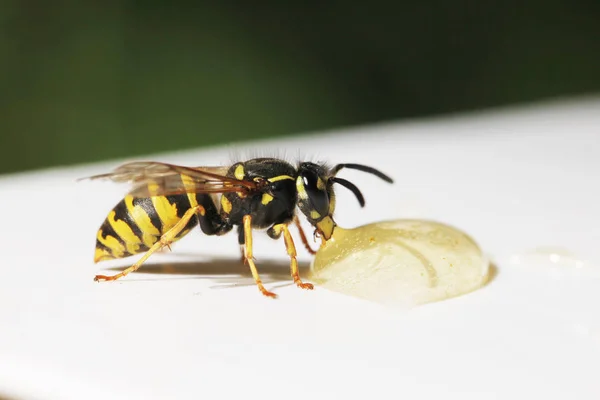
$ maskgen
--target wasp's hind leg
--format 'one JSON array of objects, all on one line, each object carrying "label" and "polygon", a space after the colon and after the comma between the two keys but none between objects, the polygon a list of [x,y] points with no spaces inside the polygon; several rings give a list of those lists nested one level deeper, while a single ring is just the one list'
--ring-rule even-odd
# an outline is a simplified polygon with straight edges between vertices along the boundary
[{"label": "wasp's hind leg", "polygon": [[186,227],[190,221],[196,214],[201,215],[205,212],[204,206],[198,205],[187,210],[180,220],[170,229],[160,237],[160,239],[153,245],[150,248],[135,264],[119,273],[111,276],[98,275],[93,279],[96,281],[109,281],[116,280],[140,268],[145,261],[155,252],[169,246]]},{"label": "wasp's hind leg", "polygon": [[290,265],[291,275],[295,284],[299,287],[303,289],[313,289],[314,286],[310,283],[304,283],[300,278],[295,245],[287,224],[279,224],[268,229],[267,233],[272,239],[277,239],[283,234],[287,252],[290,258]]}]

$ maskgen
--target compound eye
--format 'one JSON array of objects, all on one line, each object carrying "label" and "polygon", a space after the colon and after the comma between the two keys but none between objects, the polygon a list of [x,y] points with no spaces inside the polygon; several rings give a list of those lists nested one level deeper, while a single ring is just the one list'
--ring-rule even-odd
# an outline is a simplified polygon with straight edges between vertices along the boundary
[{"label": "compound eye", "polygon": [[302,176],[305,190],[307,191],[308,198],[313,210],[317,211],[322,217],[328,215],[329,207],[329,199],[328,194],[324,187],[321,190],[318,186],[319,177],[316,173],[311,171],[306,171]]}]

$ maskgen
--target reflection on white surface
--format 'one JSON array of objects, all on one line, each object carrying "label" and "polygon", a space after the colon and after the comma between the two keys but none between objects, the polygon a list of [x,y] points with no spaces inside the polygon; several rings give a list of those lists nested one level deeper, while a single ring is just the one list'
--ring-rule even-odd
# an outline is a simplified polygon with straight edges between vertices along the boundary
[{"label": "reflection on white surface", "polygon": [[[600,280],[596,272],[600,263],[600,185],[600,100],[509,110],[505,112],[368,127],[263,144],[270,149],[295,149],[334,162],[360,162],[390,173],[398,183],[384,187],[357,173],[345,172],[364,193],[368,206],[360,210],[351,194],[339,191],[336,221],[349,228],[375,221],[402,218],[422,218],[443,222],[470,233],[498,269],[491,283],[470,294],[394,314],[374,304],[324,290],[303,291],[290,284],[284,245],[257,234],[254,245],[258,269],[273,278],[267,286],[281,296],[275,301],[263,298],[252,284],[246,287],[243,266],[237,274],[234,262],[239,256],[235,235],[217,238],[191,233],[167,254],[158,254],[144,268],[120,281],[101,284],[91,281],[102,268],[126,267],[131,260],[95,266],[92,261],[95,235],[98,226],[125,191],[119,185],[75,183],[75,179],[111,169],[121,161],[0,178],[3,208],[0,261],[0,393],[38,399],[185,399],[237,397],[423,399],[600,399],[600,312]],[[189,165],[214,164],[229,160],[229,148],[146,157]],[[555,243],[577,255],[572,259],[560,252],[530,257],[521,251]],[[304,265],[311,259],[301,252]],[[240,284],[229,288],[241,274]]]}]

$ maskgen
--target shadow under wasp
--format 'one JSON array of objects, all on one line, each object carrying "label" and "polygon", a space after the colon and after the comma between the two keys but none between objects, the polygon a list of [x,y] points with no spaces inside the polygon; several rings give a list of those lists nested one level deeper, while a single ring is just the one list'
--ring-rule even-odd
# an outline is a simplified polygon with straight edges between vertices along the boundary
[{"label": "shadow under wasp", "polygon": [[226,167],[188,167],[158,162],[133,162],[121,165],[112,172],[94,176],[88,179],[109,179],[115,182],[127,182],[132,185],[131,190],[109,213],[97,233],[94,262],[128,257],[136,254],[145,253],[135,264],[113,276],[97,275],[95,281],[109,281],[118,279],[138,269],[151,255],[183,237],[198,224],[205,235],[224,235],[236,227],[243,261],[248,264],[258,289],[267,297],[277,297],[263,286],[254,262],[252,235],[253,230],[266,230],[267,235],[275,240],[283,237],[290,261],[291,275],[295,284],[302,289],[313,289],[313,284],[302,282],[299,273],[294,242],[288,227],[293,221],[297,226],[302,240],[308,251],[314,255],[295,213],[298,208],[315,229],[314,234],[322,239],[322,244],[331,238],[336,225],[333,218],[335,207],[334,183],[347,188],[355,195],[361,206],[365,204],[363,195],[355,185],[347,180],[337,177],[337,173],[344,168],[358,170],[372,174],[390,183],[392,179],[374,168],[354,163],[339,164],[331,168],[323,164],[302,161],[297,167],[283,160],[272,158],[255,158]]}]

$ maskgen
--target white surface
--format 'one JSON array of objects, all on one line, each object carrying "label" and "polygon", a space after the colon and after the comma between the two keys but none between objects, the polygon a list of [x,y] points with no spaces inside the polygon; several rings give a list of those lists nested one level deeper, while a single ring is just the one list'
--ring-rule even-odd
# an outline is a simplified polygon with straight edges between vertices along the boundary
[{"label": "white surface", "polygon": [[[234,398],[324,398],[465,399],[600,398],[600,182],[600,101],[594,99],[477,115],[376,126],[268,143],[271,148],[317,155],[334,162],[358,162],[376,166],[397,179],[393,187],[356,170],[342,173],[364,191],[368,205],[361,211],[350,193],[339,189],[337,223],[347,227],[378,220],[411,217],[433,219],[456,226],[474,237],[497,266],[497,276],[486,288],[468,295],[401,313],[320,289],[308,293],[288,284],[285,246],[261,235],[255,242],[259,271],[281,298],[275,301],[262,297],[238,261],[238,250],[234,233],[224,238],[208,238],[195,231],[174,247],[174,253],[154,256],[146,267],[116,283],[95,283],[92,276],[114,266],[127,266],[131,260],[94,266],[92,260],[96,229],[127,188],[109,183],[73,181],[77,178],[112,169],[119,161],[99,165],[1,177],[0,200],[2,207],[0,303],[0,394],[29,399],[99,399]],[[229,162],[229,148],[145,158],[193,165]],[[542,246],[567,249],[575,255],[570,260],[546,254],[515,256]],[[211,266],[211,258],[231,258]]]}]

